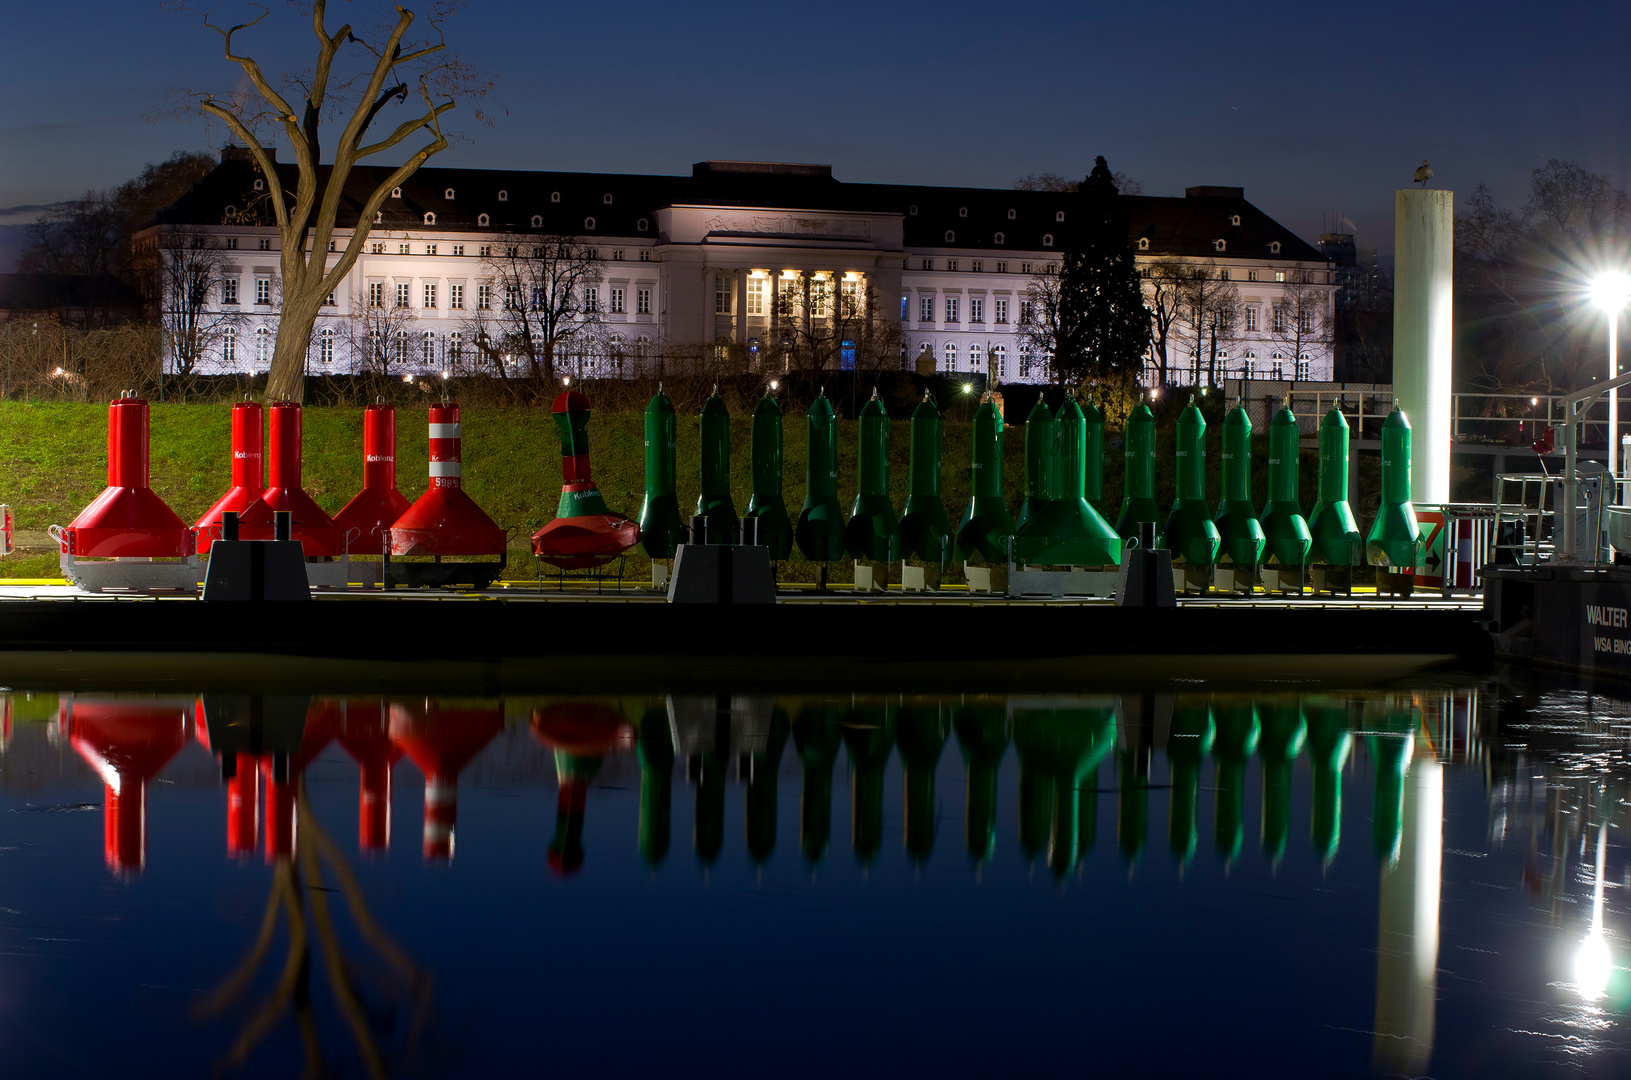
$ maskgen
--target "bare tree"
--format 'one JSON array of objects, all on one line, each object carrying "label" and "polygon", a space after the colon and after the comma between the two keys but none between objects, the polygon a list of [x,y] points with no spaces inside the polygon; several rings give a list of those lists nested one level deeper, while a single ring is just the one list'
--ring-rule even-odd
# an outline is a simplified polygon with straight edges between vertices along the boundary
[{"label": "bare tree", "polygon": [[[1080,181],[1070,180],[1056,173],[1045,172],[1025,175],[1013,184],[1015,190],[1072,193],[1079,189]],[[1117,171],[1111,175],[1120,195],[1139,196],[1144,194],[1144,182],[1132,178],[1123,172]]]},{"label": "bare tree", "polygon": [[1217,380],[1216,360],[1220,344],[1226,347],[1233,336],[1243,309],[1237,289],[1209,259],[1205,264],[1189,264],[1187,276],[1180,278],[1178,304],[1189,348],[1193,381],[1198,384],[1204,369],[1210,384],[1215,385]]},{"label": "bare tree", "polygon": [[[418,17],[407,8],[397,6],[394,19],[377,31],[344,24],[332,33],[326,27],[326,0],[296,5],[308,15],[319,46],[314,69],[281,77],[275,86],[255,58],[237,51],[237,38],[270,16],[268,7],[246,23],[228,26],[216,21],[214,6],[193,7],[188,0],[175,0],[179,8],[200,13],[205,25],[222,35],[226,59],[240,66],[249,88],[223,95],[188,91],[181,96],[192,107],[225,125],[246,147],[267,184],[270,214],[279,232],[284,302],[267,389],[268,397],[301,399],[310,337],[324,299],[341,284],[361,253],[386,198],[424,163],[449,145],[440,118],[461,100],[480,100],[491,86],[446,47],[442,24],[455,8],[454,0],[433,0],[422,22],[426,32],[422,39],[408,36]],[[356,226],[342,253],[330,263],[331,240],[355,169],[364,160],[390,151],[419,131],[426,135],[421,145],[373,185],[361,201]],[[261,135],[265,129],[282,132],[294,149],[294,191],[286,190]],[[322,125],[331,118],[345,123],[332,148],[332,164],[322,168]],[[372,125],[391,107],[406,107],[405,118],[370,143]],[[487,120],[478,107],[476,119]]]},{"label": "bare tree", "polygon": [[202,360],[216,351],[228,327],[238,328],[242,316],[210,302],[210,290],[217,286],[227,259],[221,240],[208,230],[190,226],[180,226],[160,231],[150,266],[154,280],[152,285],[164,338],[164,362],[171,372],[182,377],[193,375]]},{"label": "bare tree", "polygon": [[1170,369],[1176,357],[1184,305],[1185,284],[1189,274],[1189,267],[1177,258],[1165,257],[1150,261],[1142,267],[1145,305],[1151,315],[1151,351],[1156,363],[1160,385],[1167,385]]},{"label": "bare tree", "polygon": [[1041,362],[1051,379],[1054,375],[1052,362],[1058,342],[1062,300],[1059,263],[1042,263],[1027,284],[1025,297],[1021,302],[1018,327],[1022,343],[1029,346],[1034,358],[1033,362]]},{"label": "bare tree", "polygon": [[505,380],[515,377],[546,385],[554,380],[561,362],[569,355],[581,355],[599,340],[599,329],[610,298],[602,286],[603,268],[599,250],[579,236],[509,234],[495,237],[482,264],[483,277],[473,307],[468,302],[464,330],[468,342],[495,375]]},{"label": "bare tree", "polygon": [[1274,303],[1270,319],[1270,338],[1281,349],[1289,352],[1293,363],[1299,365],[1310,348],[1329,346],[1332,338],[1332,319],[1326,291],[1310,286],[1305,279],[1306,271],[1292,271],[1280,296]]},{"label": "bare tree", "polygon": [[365,295],[352,294],[350,308],[352,314],[345,320],[343,331],[354,365],[365,372],[383,375],[398,373],[406,366],[415,347],[413,327],[416,322],[416,312],[411,306],[395,303],[395,297],[386,295],[379,283],[371,283],[370,291]]}]

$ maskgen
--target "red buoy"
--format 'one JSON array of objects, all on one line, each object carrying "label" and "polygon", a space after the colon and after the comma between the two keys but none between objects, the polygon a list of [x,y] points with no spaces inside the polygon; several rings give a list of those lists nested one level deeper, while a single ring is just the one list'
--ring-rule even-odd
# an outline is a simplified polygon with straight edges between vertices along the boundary
[{"label": "red buoy", "polygon": [[551,408],[561,442],[563,484],[556,517],[532,536],[532,549],[539,559],[565,569],[584,569],[608,563],[639,541],[639,524],[608,508],[592,478],[587,436],[587,426],[591,411],[586,396],[570,390],[559,395]]},{"label": "red buoy", "polygon": [[461,434],[461,413],[457,404],[432,405],[429,411],[429,489],[390,526],[391,556],[504,556],[507,536],[462,489]]},{"label": "red buoy", "polygon": [[207,554],[213,542],[221,537],[222,515],[226,512],[244,513],[261,495],[264,489],[262,478],[262,431],[263,409],[258,402],[242,402],[234,404],[231,414],[231,485],[217,501],[196,523],[198,554]]},{"label": "red buoy", "polygon": [[302,488],[302,407],[294,402],[276,402],[271,407],[267,466],[268,484],[258,499],[243,512],[240,521],[240,537],[246,540],[269,540],[274,538],[272,514],[276,511],[291,511],[293,515],[292,539],[301,541],[306,558],[329,557],[339,554],[333,521]]},{"label": "red buoy", "polygon": [[375,404],[365,408],[363,422],[363,488],[333,518],[335,529],[342,547],[351,554],[383,555],[383,536],[409,508],[409,501],[396,489],[396,439],[394,406]]},{"label": "red buoy", "polygon": [[61,552],[77,557],[110,558],[146,557],[150,558],[187,557],[192,553],[193,532],[149,486],[149,411],[148,402],[132,395],[110,402],[108,430],[108,487],[74,519],[60,537]]},{"label": "red buoy", "polygon": [[138,873],[145,863],[145,786],[187,741],[191,705],[159,699],[90,701],[69,699],[62,703],[58,721],[70,744],[105,783],[104,854],[109,868],[117,873]]},{"label": "red buoy", "polygon": [[457,781],[459,772],[503,729],[504,719],[502,707],[445,707],[436,701],[426,701],[421,705],[392,704],[389,734],[425,776],[425,793],[423,847],[425,859],[452,859],[457,815]]}]

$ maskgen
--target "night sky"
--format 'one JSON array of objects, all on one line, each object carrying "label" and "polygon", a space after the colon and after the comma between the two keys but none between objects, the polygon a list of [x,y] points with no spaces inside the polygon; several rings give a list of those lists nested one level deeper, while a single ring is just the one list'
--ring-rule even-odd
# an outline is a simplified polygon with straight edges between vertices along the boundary
[{"label": "night sky", "polygon": [[[1574,159],[1631,187],[1631,148],[1622,134],[1631,98],[1631,65],[1624,63],[1631,12],[1624,4],[1461,4],[943,3],[554,4],[476,0],[447,29],[461,53],[500,81],[496,101],[509,111],[436,159],[443,166],[680,173],[706,157],[830,162],[840,180],[1006,187],[1028,172],[1086,173],[1098,153],[1159,196],[1196,184],[1243,185],[1249,199],[1311,240],[1340,210],[1365,247],[1391,248],[1391,194],[1426,156],[1442,186],[1467,194],[1482,180],[1509,206],[1522,203],[1529,171],[1549,157]],[[176,87],[231,89],[238,77],[212,32],[151,2],[9,5],[0,47],[0,92],[11,106],[0,129],[0,225],[30,220],[4,209],[45,203],[122,180],[178,148],[210,149],[224,140],[198,121],[144,120]],[[309,63],[309,30],[279,3],[258,52],[272,69]],[[334,16],[357,18],[372,5],[334,3]]]}]

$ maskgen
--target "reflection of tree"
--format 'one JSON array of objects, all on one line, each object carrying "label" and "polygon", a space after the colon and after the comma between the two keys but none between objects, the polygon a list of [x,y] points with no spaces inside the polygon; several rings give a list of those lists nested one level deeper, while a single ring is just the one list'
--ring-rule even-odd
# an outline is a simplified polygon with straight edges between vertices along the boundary
[{"label": "reflection of tree", "polygon": [[194,1009],[200,1021],[222,1014],[245,994],[270,950],[281,915],[288,921],[288,952],[274,988],[247,1020],[222,1062],[233,1069],[243,1066],[255,1049],[292,1008],[306,1051],[306,1075],[319,1075],[324,1069],[310,993],[311,938],[314,932],[320,946],[329,987],[371,1076],[384,1077],[387,1071],[384,1054],[365,1010],[357,970],[341,948],[324,880],[323,865],[328,865],[360,936],[396,974],[393,988],[413,1007],[406,1045],[411,1051],[425,1022],[432,999],[433,980],[374,920],[361,888],[344,854],[318,823],[302,789],[296,797],[296,813],[301,844],[297,858],[281,858],[274,864],[271,893],[256,940],[239,966]]}]

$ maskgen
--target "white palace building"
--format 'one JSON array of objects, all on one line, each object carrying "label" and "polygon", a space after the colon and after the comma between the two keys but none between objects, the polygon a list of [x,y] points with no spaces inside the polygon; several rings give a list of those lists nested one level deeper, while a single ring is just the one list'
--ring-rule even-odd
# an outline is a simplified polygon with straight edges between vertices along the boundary
[{"label": "white palace building", "polygon": [[[848,302],[865,295],[897,344],[902,366],[950,372],[986,372],[1004,382],[1046,380],[1045,358],[1033,355],[1019,326],[1032,282],[1060,263],[1074,195],[1037,191],[843,183],[826,166],[708,161],[682,176],[422,168],[388,199],[355,266],[319,317],[310,359],[312,373],[361,371],[369,359],[353,331],[365,304],[399,309],[394,331],[405,369],[435,373],[467,338],[473,310],[495,304],[490,257],[494,238],[522,234],[575,237],[597,247],[602,261],[594,301],[600,341],[636,357],[679,346],[734,344],[751,356],[783,339],[771,283],[813,279]],[[1193,328],[1176,327],[1168,353],[1170,382],[1189,382],[1198,347],[1218,377],[1329,380],[1332,376],[1330,333],[1286,334],[1283,293],[1298,288],[1306,329],[1328,325],[1338,275],[1326,256],[1247,201],[1240,187],[1193,187],[1182,197],[1124,196],[1132,245],[1142,266],[1173,258],[1233,285],[1241,303],[1227,340],[1198,342]],[[236,313],[201,369],[208,372],[264,371],[269,364],[277,317],[278,233],[264,212],[265,181],[245,150],[228,148],[220,165],[135,239],[138,245],[162,246],[165,230],[207,230],[224,250],[223,269],[208,302],[214,311]],[[342,251],[365,198],[388,170],[359,168],[347,192],[336,235]],[[293,166],[278,165],[286,189],[295,186]],[[1320,318],[1308,314],[1308,289],[1316,289]]]}]

